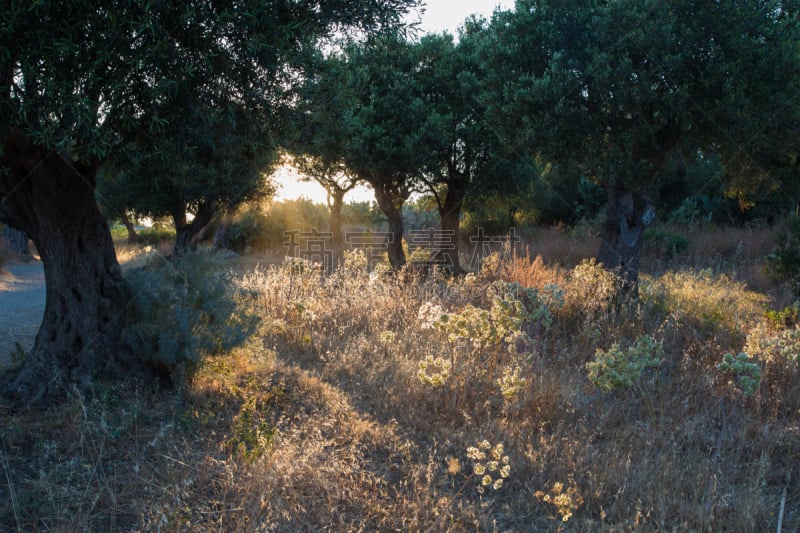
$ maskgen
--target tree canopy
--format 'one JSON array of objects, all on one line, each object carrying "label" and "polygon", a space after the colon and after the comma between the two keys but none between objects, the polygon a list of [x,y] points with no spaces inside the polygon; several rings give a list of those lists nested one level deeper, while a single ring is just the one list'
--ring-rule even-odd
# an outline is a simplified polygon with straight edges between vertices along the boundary
[{"label": "tree canopy", "polygon": [[[44,261],[48,295],[44,321],[31,354],[9,390],[25,401],[39,400],[94,375],[120,376],[143,365],[114,349],[125,313],[128,290],[117,263],[107,223],[99,213],[94,197],[98,169],[131,145],[153,146],[168,153],[183,126],[193,127],[204,119],[215,125],[226,123],[222,116],[237,109],[270,118],[291,102],[289,91],[299,79],[309,53],[325,42],[351,34],[363,36],[399,26],[405,11],[418,5],[417,0],[347,1],[342,0],[287,2],[281,0],[200,2],[83,2],[67,1],[2,2],[0,36],[0,168],[0,220],[26,232],[34,240]],[[155,179],[159,173],[139,173],[128,176],[135,181]],[[194,173],[184,174],[189,189]],[[187,108],[172,107],[179,102]]]},{"label": "tree canopy", "polygon": [[720,154],[727,172],[753,180],[762,166],[758,161],[785,132],[797,128],[800,81],[797,19],[782,2],[662,2],[649,0],[560,2],[518,0],[515,12],[497,13],[489,29],[495,36],[487,63],[496,66],[490,74],[492,123],[516,152],[542,155],[549,161],[577,163],[586,175],[605,187],[609,194],[608,218],[599,259],[635,283],[642,229],[652,220],[652,207],[665,171],[675,158],[692,159],[708,150]]}]

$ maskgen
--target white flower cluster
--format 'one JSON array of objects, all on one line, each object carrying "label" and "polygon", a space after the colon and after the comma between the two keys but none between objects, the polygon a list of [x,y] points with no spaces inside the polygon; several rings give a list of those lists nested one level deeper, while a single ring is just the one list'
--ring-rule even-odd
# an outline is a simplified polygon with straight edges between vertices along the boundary
[{"label": "white flower cluster", "polygon": [[766,325],[762,324],[750,331],[747,337],[745,352],[749,354],[754,358],[769,363],[800,363],[800,326],[775,332],[770,332]]},{"label": "white flower cluster", "polygon": [[441,306],[429,302],[425,302],[420,307],[418,311],[418,317],[422,329],[434,329],[441,320],[446,314]]},{"label": "white flower cluster", "polygon": [[502,377],[497,379],[497,384],[501,391],[503,398],[507,400],[512,400],[515,398],[524,390],[527,380],[521,377],[521,370],[519,366],[507,367],[504,369]]},{"label": "white flower cluster", "polygon": [[483,493],[485,487],[490,486],[495,490],[500,489],[505,481],[510,475],[511,469],[509,456],[504,455],[504,447],[502,443],[498,443],[493,448],[489,440],[483,440],[476,446],[471,446],[466,449],[467,456],[473,463],[473,474],[481,479],[478,488],[479,493]]},{"label": "white flower cluster", "polygon": [[419,362],[419,366],[418,377],[421,382],[435,387],[439,387],[444,385],[450,377],[451,362],[439,357],[434,358],[432,355],[427,355],[425,359]]}]

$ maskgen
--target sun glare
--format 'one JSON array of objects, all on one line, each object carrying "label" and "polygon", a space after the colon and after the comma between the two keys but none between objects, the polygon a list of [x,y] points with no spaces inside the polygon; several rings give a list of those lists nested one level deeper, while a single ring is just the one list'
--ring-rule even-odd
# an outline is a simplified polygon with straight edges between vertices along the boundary
[{"label": "sun glare", "polygon": [[[327,201],[327,194],[324,188],[312,179],[305,179],[296,168],[289,164],[283,164],[275,170],[272,176],[278,186],[275,199],[280,201],[285,200],[291,200],[303,197],[309,199],[313,202],[326,205]],[[363,185],[359,185],[345,196],[345,203],[362,202],[374,202],[374,195],[371,189]]]}]

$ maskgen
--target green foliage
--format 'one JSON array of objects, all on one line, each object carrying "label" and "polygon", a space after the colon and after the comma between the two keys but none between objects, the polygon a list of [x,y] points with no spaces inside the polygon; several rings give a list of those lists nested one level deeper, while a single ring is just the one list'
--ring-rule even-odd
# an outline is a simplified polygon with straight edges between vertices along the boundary
[{"label": "green foliage", "polygon": [[431,201],[431,197],[425,197],[421,197],[414,201],[406,202],[403,207],[403,214],[404,224],[407,230],[419,230],[429,228],[437,228],[439,225],[439,216],[434,205]]},{"label": "green foliage", "polygon": [[250,208],[236,215],[228,228],[228,240],[231,250],[241,253],[249,250],[263,252],[269,248],[282,244],[283,234],[284,229],[273,217],[269,217],[260,210],[255,208]]},{"label": "green foliage", "polygon": [[767,258],[768,273],[774,279],[788,282],[795,296],[800,296],[800,217],[792,217],[786,221],[785,226],[774,235],[778,247]]},{"label": "green foliage", "polygon": [[[638,233],[627,251],[619,216],[624,216],[630,228],[638,226],[646,205],[659,197],[666,183],[675,181],[675,166],[684,166],[684,197],[707,191],[710,205],[698,206],[698,212],[679,214],[681,218],[700,221],[710,213],[721,218],[732,204],[748,210],[754,198],[789,196],[776,191],[796,191],[798,102],[796,81],[800,76],[800,30],[796,12],[778,0],[763,2],[713,2],[636,0],[623,2],[578,2],[519,0],[514,11],[497,12],[489,24],[484,72],[489,121],[515,159],[541,159],[554,165],[571,164],[606,191],[609,207],[601,257],[607,268],[625,267],[619,270],[634,281],[640,252]],[[619,211],[621,193],[631,193],[631,213]],[[718,201],[721,192],[738,201]]]},{"label": "green foliage", "polygon": [[646,228],[644,235],[644,250],[646,254],[666,260],[670,260],[680,256],[688,250],[689,241],[685,236],[677,232],[664,227]]},{"label": "green foliage", "polygon": [[717,369],[723,374],[728,375],[735,379],[737,386],[746,397],[751,397],[758,388],[761,381],[761,371],[759,365],[752,361],[751,357],[745,352],[741,352],[734,356],[732,353],[726,353],[723,357],[722,362],[717,365]]},{"label": "green foliage", "polygon": [[[277,433],[276,428],[270,425],[264,416],[269,414],[270,404],[259,406],[255,396],[251,396],[244,404],[233,420],[233,435],[227,444],[236,451],[246,462],[251,463],[260,457],[263,452],[272,442]],[[279,388],[274,387],[272,393],[284,394]]]},{"label": "green foliage", "polygon": [[[137,232],[138,237],[140,242],[147,245],[156,246],[165,242],[174,242],[176,235],[175,229],[172,227],[164,225],[155,225]],[[127,238],[127,231],[125,231],[125,235]]]},{"label": "green foliage", "polygon": [[201,252],[185,254],[176,259],[155,258],[144,268],[131,271],[127,276],[134,294],[130,320],[122,333],[122,343],[144,361],[172,372],[184,363],[196,364],[204,354],[220,354],[245,343],[257,329],[259,321],[248,305],[248,295],[239,289],[236,279],[224,269],[223,257]]},{"label": "green foliage", "polygon": [[800,324],[800,302],[796,302],[790,306],[785,307],[783,310],[769,310],[765,311],[765,317],[774,328],[790,328],[796,325]]},{"label": "green foliage", "polygon": [[265,212],[259,205],[252,205],[238,212],[233,218],[228,227],[228,242],[231,250],[241,253],[248,251],[264,252],[268,249],[283,249],[286,231],[324,231],[328,228],[329,215],[328,211],[322,204],[317,204],[306,198],[300,198],[293,200],[286,200],[274,203]]},{"label": "green foliage", "polygon": [[672,225],[692,226],[698,224],[711,222],[713,216],[713,212],[707,212],[701,206],[697,199],[693,198],[686,198],[668,215],[667,222]]},{"label": "green foliage", "polygon": [[644,370],[648,368],[659,366],[664,356],[663,347],[650,336],[640,336],[628,349],[623,350],[619,344],[615,343],[607,350],[597,349],[593,361],[587,362],[585,366],[588,371],[588,378],[596,387],[605,392],[609,392],[615,389],[622,388],[635,384],[639,381]]},{"label": "green foliage", "polygon": [[342,214],[342,219],[343,223],[348,224],[362,228],[377,229],[386,223],[386,217],[380,210],[375,202],[352,202],[343,205]]},{"label": "green foliage", "polygon": [[315,203],[309,199],[303,197],[293,200],[286,200],[272,204],[267,213],[275,226],[285,228],[281,231],[288,231],[297,230],[306,232],[315,230],[320,231],[325,230],[328,226],[330,214],[327,208],[320,204]]}]

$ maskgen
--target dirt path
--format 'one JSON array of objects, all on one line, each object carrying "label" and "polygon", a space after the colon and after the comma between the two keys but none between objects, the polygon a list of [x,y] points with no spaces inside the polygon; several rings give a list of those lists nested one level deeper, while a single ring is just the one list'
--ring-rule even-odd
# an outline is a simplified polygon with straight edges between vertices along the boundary
[{"label": "dirt path", "polygon": [[38,261],[28,263],[7,265],[0,273],[0,369],[11,363],[10,353],[14,350],[17,341],[26,350],[30,350],[33,345],[34,339],[42,320],[45,306],[45,281],[42,263]]}]

